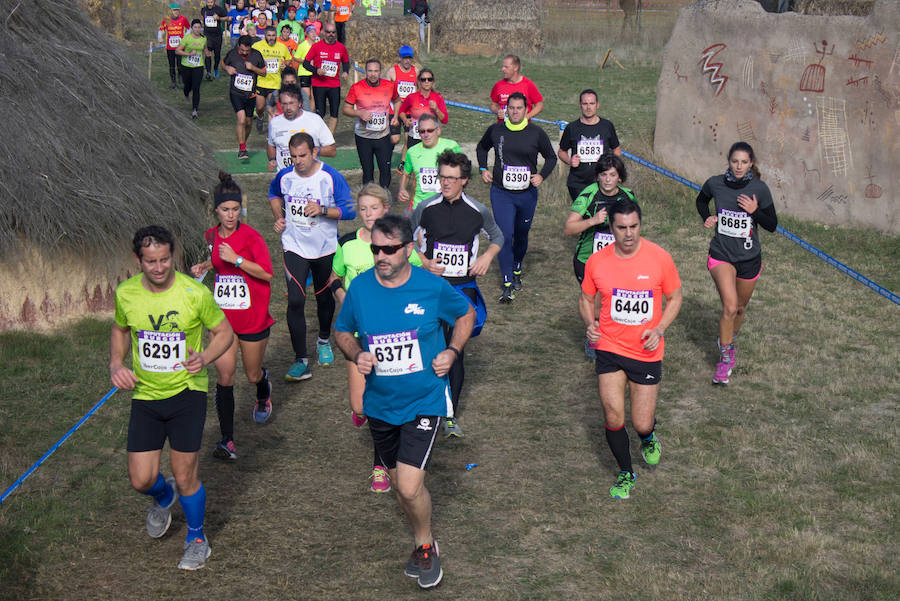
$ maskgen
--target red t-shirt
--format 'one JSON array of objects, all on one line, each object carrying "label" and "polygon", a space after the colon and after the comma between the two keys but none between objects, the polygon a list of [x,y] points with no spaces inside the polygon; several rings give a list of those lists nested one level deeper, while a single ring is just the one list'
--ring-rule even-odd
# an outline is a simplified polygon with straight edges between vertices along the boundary
[{"label": "red t-shirt", "polygon": [[392,68],[394,75],[394,80],[395,90],[399,98],[404,99],[416,90],[417,70],[415,66],[411,66],[409,72],[403,72],[399,65],[394,65]]},{"label": "red t-shirt", "polygon": [[[492,102],[499,104],[500,108],[505,110],[508,98],[513,92],[520,92],[524,94],[526,98],[526,111],[530,111],[535,103],[542,101],[543,98],[535,84],[528,78],[523,76],[519,82],[514,84],[502,79],[495,84],[492,89],[490,94],[490,98]],[[501,120],[498,115],[498,121],[503,121]]]},{"label": "red t-shirt", "polygon": [[430,106],[429,101],[434,100],[437,107],[444,115],[441,123],[446,124],[450,118],[443,98],[439,93],[432,91],[427,99],[419,92],[417,91],[410,94],[401,104],[398,110],[401,113],[408,113],[413,121],[417,121],[421,115],[427,113],[437,117],[437,116]]},{"label": "red t-shirt", "polygon": [[[373,87],[365,79],[352,85],[349,90],[345,99],[347,103],[354,105],[359,109],[368,111],[374,115],[385,115],[384,127],[377,127],[378,121],[361,122],[358,118],[355,127],[355,133],[363,137],[375,137],[376,133],[384,130],[388,125],[393,109],[391,102],[397,98],[393,82],[380,78],[378,86]],[[370,132],[368,128],[373,124],[377,125]]]},{"label": "red t-shirt", "polygon": [[180,45],[187,32],[191,29],[190,22],[182,14],[176,19],[172,19],[167,17],[162,20],[159,30],[166,32],[166,49],[176,50]]},{"label": "red t-shirt", "polygon": [[341,83],[340,75],[342,63],[349,62],[349,55],[345,46],[341,43],[327,44],[321,40],[311,46],[305,58],[317,69],[323,67],[334,75],[319,76],[317,70],[313,72],[311,84],[317,87],[340,87]]},{"label": "red t-shirt", "polygon": [[594,348],[645,362],[661,361],[664,354],[664,338],[653,352],[643,348],[641,336],[645,330],[654,328],[660,323],[663,311],[663,295],[671,294],[681,287],[680,277],[669,253],[649,240],[642,239],[640,248],[635,255],[624,259],[615,254],[615,245],[611,244],[590,256],[586,263],[582,291],[588,295],[600,294],[601,304],[599,324],[601,336]]},{"label": "red t-shirt", "polygon": [[[249,275],[245,271],[231,263],[226,263],[219,258],[219,245],[226,241],[238,255],[261,266],[266,272],[272,274],[273,270],[268,248],[262,236],[251,227],[245,224],[240,224],[228,238],[220,238],[217,226],[206,232],[205,238],[210,248],[213,267],[216,272],[216,284],[214,288],[214,297],[222,309],[234,331],[239,334],[254,334],[262,331],[275,323],[269,312],[269,305],[271,293],[270,283]],[[236,307],[248,302],[249,296],[249,308],[224,308],[230,305]]]}]

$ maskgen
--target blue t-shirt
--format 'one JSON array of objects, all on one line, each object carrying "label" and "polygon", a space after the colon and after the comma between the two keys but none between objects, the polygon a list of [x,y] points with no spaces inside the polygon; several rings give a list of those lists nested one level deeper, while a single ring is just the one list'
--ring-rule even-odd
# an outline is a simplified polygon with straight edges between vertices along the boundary
[{"label": "blue t-shirt", "polygon": [[335,325],[335,330],[359,333],[362,348],[376,355],[379,364],[367,378],[363,397],[365,414],[394,425],[401,425],[415,420],[417,416],[453,416],[448,377],[437,377],[431,365],[432,360],[446,348],[441,322],[453,323],[468,312],[471,303],[442,278],[413,265],[409,281],[396,288],[383,287],[377,280],[374,269],[367,270],[353,279]]},{"label": "blue t-shirt", "polygon": [[237,38],[241,35],[240,31],[242,26],[242,20],[250,15],[249,10],[245,9],[239,12],[236,8],[232,8],[226,15],[232,19],[229,24],[229,31],[232,38]]}]

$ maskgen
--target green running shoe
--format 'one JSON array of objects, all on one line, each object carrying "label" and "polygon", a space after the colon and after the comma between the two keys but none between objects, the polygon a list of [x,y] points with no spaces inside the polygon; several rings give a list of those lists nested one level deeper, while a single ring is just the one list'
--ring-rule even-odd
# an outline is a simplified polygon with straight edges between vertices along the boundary
[{"label": "green running shoe", "polygon": [[658,464],[661,456],[661,446],[655,433],[653,432],[650,440],[645,441],[641,440],[641,452],[644,459],[647,464],[652,466]]},{"label": "green running shoe", "polygon": [[610,494],[612,498],[619,499],[628,499],[630,496],[630,491],[634,486],[636,478],[634,474],[626,471],[621,471],[617,478],[616,484],[610,488]]}]

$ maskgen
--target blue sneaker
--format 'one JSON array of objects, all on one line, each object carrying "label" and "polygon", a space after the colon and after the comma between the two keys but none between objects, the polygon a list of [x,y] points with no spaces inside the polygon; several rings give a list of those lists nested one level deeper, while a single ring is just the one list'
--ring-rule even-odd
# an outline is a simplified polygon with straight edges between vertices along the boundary
[{"label": "blue sneaker", "polygon": [[217,79],[219,78],[219,70],[217,67],[214,71],[214,78]]},{"label": "blue sneaker", "polygon": [[265,423],[270,417],[272,413],[272,403],[270,398],[265,400],[257,400],[254,406],[253,413],[254,421],[259,424]]},{"label": "blue sneaker", "polygon": [[311,378],[311,373],[307,364],[302,361],[296,361],[285,374],[285,381],[302,381]]},{"label": "blue sneaker", "polygon": [[334,360],[333,352],[329,342],[321,343],[323,342],[317,342],[318,360],[319,364],[324,367],[331,366]]}]

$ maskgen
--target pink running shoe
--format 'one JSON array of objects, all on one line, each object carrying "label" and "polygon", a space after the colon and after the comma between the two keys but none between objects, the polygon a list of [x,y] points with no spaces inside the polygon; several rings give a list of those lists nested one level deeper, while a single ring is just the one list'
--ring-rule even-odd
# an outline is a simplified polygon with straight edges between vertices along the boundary
[{"label": "pink running shoe", "polygon": [[351,418],[353,423],[355,427],[359,428],[363,426],[367,421],[367,417],[364,415],[361,416],[352,411],[351,412]]},{"label": "pink running shoe", "polygon": [[727,385],[734,365],[729,359],[729,355],[725,352],[723,352],[719,362],[717,362],[715,375],[714,375],[712,380],[713,384]]},{"label": "pink running shoe", "polygon": [[390,492],[391,488],[391,484],[389,476],[386,470],[382,466],[378,465],[373,468],[370,478],[371,481],[370,490],[376,493],[383,493]]}]

